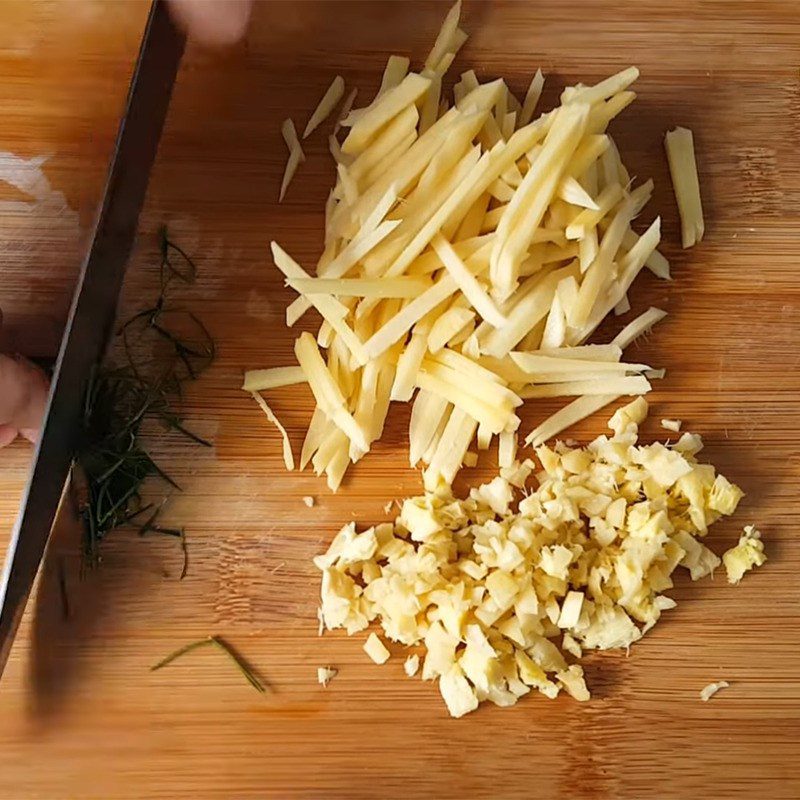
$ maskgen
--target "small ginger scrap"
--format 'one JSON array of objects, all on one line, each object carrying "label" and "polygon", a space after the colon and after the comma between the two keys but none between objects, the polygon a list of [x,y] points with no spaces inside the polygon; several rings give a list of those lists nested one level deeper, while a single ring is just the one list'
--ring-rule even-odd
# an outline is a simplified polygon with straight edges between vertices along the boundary
[{"label": "small ginger scrap", "polygon": [[326,688],[332,679],[339,673],[337,669],[329,667],[318,667],[317,672],[317,679],[319,684]]},{"label": "small ginger scrap", "polygon": [[665,135],[665,144],[674,191],[678,206],[682,229],[682,245],[684,249],[694,246],[703,239],[705,227],[692,131],[685,128],[679,127]]},{"label": "small ginger scrap", "polygon": [[767,559],[764,549],[764,544],[761,538],[761,533],[754,526],[750,525],[744,527],[744,532],[737,545],[724,553],[721,558],[727,574],[728,582],[732,584],[738,584],[746,572],[764,564]]},{"label": "small ginger scrap", "polygon": [[345,87],[344,79],[341,76],[337,75],[313,112],[308,121],[303,133],[303,139],[307,138],[330,114],[344,95]]},{"label": "small ginger scrap", "polygon": [[282,202],[299,164],[304,161],[306,157],[303,151],[297,135],[293,120],[288,117],[282,124],[281,131],[289,153],[280,189],[279,198],[279,202]]},{"label": "small ginger scrap", "polygon": [[715,694],[721,690],[729,687],[730,685],[727,681],[721,680],[723,681],[714,682],[707,684],[700,692],[700,699],[704,702],[709,701]]}]

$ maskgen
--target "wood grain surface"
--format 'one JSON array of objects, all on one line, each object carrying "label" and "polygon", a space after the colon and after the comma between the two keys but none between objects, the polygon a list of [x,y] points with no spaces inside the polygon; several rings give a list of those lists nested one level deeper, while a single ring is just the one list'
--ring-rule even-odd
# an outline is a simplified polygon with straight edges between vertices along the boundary
[{"label": "wood grain surface", "polygon": [[[671,314],[639,348],[636,358],[669,369],[655,392],[647,437],[663,435],[656,420],[674,416],[707,439],[706,457],[748,492],[736,517],[713,528],[712,547],[730,547],[743,523],[758,523],[771,561],[734,588],[722,577],[693,584],[682,574],[673,593],[679,606],[627,655],[613,652],[586,659],[592,702],[527,697],[511,710],[487,706],[459,721],[450,720],[434,686],[404,678],[399,656],[378,668],[360,650],[364,636],[316,635],[317,574],[310,561],[345,520],[380,521],[386,500],[418,490],[419,476],[405,466],[407,410],[395,408],[382,443],[353,469],[336,497],[314,475],[284,472],[277,434],[238,387],[243,368],[291,363],[291,337],[281,325],[289,295],[267,257],[272,237],[306,264],[319,252],[323,202],[333,175],[324,126],[307,143],[308,156],[282,206],[275,201],[286,156],[278,125],[287,114],[302,124],[336,72],[368,98],[390,52],[424,58],[447,6],[442,3],[259,3],[246,44],[212,55],[190,47],[177,85],[127,283],[122,314],[140,308],[155,292],[155,230],[166,220],[180,244],[197,257],[201,278],[184,297],[219,339],[219,360],[185,398],[188,422],[215,443],[211,451],[153,432],[154,452],[185,490],[168,501],[167,518],[188,528],[189,575],[180,582],[181,552],[173,541],[119,532],[107,541],[101,570],[79,581],[77,551],[69,525],[58,531],[0,689],[0,796],[1,800],[104,798],[537,798],[541,799],[800,798],[800,545],[797,495],[800,478],[800,357],[796,340],[800,316],[800,10],[790,0],[534,0],[465,4],[465,25],[471,34],[454,73],[473,66],[481,79],[503,75],[521,93],[538,65],[548,74],[548,100],[568,81],[594,81],[632,63],[640,66],[639,99],[613,127],[631,172],[658,186],[643,222],[660,212],[675,280],[667,285],[643,274],[632,294],[633,314],[655,303]],[[55,347],[102,182],[147,8],[142,2],[80,2],[0,4],[0,176],[42,155],[48,184],[16,189],[0,181],[0,301],[16,347],[45,354]],[[683,253],[662,145],[663,132],[679,123],[695,130],[707,222],[706,241]],[[177,646],[213,632],[228,638],[271,687],[258,696],[216,651],[199,651],[155,674],[147,668]],[[7,541],[27,471],[31,449],[20,443],[0,453],[0,548]],[[311,409],[308,391],[297,387],[273,393],[271,401],[298,448]],[[697,696],[703,685],[724,678],[732,685],[706,704]],[[572,434],[582,439],[601,432],[605,416],[597,415]],[[557,404],[528,403],[522,430]],[[317,666],[340,670],[327,690],[316,684]],[[57,584],[64,566],[70,615],[65,619]],[[492,474],[485,462],[468,480]]]}]

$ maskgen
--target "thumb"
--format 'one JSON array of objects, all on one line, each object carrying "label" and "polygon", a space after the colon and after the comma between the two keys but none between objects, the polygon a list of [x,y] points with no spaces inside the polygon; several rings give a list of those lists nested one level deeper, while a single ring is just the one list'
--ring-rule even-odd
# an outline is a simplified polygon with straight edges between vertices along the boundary
[{"label": "thumb", "polygon": [[48,380],[42,370],[24,359],[0,355],[0,429],[0,446],[6,444],[11,431],[25,430],[27,439],[34,438],[43,418],[47,400]]},{"label": "thumb", "polygon": [[16,429],[9,425],[0,424],[0,449],[12,443],[16,439],[18,432]]}]

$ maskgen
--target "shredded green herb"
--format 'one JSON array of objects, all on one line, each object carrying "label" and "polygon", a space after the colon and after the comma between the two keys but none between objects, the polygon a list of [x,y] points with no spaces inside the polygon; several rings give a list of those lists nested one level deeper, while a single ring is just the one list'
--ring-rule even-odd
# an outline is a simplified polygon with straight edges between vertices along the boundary
[{"label": "shredded green herb", "polygon": [[224,652],[236,666],[251,686],[261,693],[265,693],[265,688],[241,657],[227,644],[217,636],[210,636],[190,643],[178,649],[151,667],[149,671],[157,671],[182,656],[199,648],[212,645]]},{"label": "shredded green herb", "polygon": [[83,566],[96,567],[100,560],[99,546],[110,531],[125,526],[135,527],[141,535],[151,532],[179,538],[183,554],[182,579],[187,574],[188,562],[185,532],[181,529],[163,527],[157,523],[163,504],[144,503],[141,494],[142,485],[148,477],[155,477],[180,491],[180,487],[155,461],[138,437],[144,419],[152,419],[205,447],[211,444],[186,428],[175,405],[181,401],[183,384],[198,377],[212,363],[215,353],[214,342],[207,329],[191,311],[168,302],[168,291],[174,282],[193,284],[197,272],[193,260],[169,238],[165,227],[159,231],[160,291],[156,304],[132,316],[119,330],[126,361],[120,366],[100,365],[91,377],[85,399],[81,445],[77,454],[73,480],[79,491],[79,511],[84,524]]}]

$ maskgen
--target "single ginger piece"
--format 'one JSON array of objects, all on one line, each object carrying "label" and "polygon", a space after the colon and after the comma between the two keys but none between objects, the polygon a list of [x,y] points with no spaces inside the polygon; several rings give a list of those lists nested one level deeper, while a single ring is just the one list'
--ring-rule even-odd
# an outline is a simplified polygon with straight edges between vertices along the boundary
[{"label": "single ginger piece", "polygon": [[722,557],[729,583],[738,584],[746,572],[764,564],[767,559],[761,539],[761,534],[753,525],[746,526],[737,546],[725,552]]},{"label": "single ginger piece", "polygon": [[705,686],[700,692],[700,699],[704,702],[708,702],[715,694],[721,690],[729,687],[730,685],[727,681],[723,680],[717,682],[713,682]]}]

